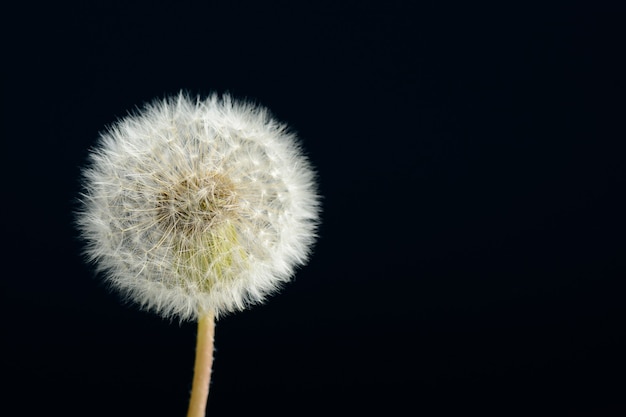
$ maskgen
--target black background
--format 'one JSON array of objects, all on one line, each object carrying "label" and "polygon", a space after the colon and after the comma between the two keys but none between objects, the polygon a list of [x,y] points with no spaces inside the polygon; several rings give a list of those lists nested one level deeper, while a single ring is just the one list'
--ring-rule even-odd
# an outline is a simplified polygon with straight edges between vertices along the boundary
[{"label": "black background", "polygon": [[3,12],[2,117],[4,268],[1,281],[2,327],[1,375],[8,382],[2,396],[2,415],[185,416],[193,369],[196,326],[169,322],[120,302],[119,296],[108,291],[81,256],[81,243],[72,224],[81,168],[101,129],[145,102],[183,90],[200,95],[223,91],[264,104],[296,131],[318,172],[324,219],[313,257],[289,285],[265,304],[217,322],[214,370],[208,409],[211,416],[278,415],[358,415],[371,410],[385,415],[612,416],[626,412],[625,308],[624,131],[620,29],[623,10],[596,2],[379,2],[284,2],[273,3],[149,2],[26,3]]}]

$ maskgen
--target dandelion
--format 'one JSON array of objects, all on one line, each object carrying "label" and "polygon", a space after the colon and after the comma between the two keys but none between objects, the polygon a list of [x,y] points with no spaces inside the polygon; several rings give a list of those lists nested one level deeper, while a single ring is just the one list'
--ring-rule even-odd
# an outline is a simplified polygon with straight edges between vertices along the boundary
[{"label": "dandelion", "polygon": [[111,126],[100,138],[83,173],[84,186],[77,224],[85,243],[85,253],[109,284],[127,299],[167,318],[198,321],[198,341],[189,416],[204,415],[212,360],[214,319],[261,302],[292,278],[296,268],[305,263],[315,238],[319,209],[314,172],[293,134],[263,107],[214,94],[205,99],[192,98],[182,93],[175,97],[155,101]]}]

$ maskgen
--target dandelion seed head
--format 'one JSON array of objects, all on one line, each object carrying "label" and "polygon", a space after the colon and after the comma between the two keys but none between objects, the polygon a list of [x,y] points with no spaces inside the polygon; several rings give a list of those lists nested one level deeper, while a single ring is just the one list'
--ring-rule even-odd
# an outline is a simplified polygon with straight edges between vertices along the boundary
[{"label": "dandelion seed head", "polygon": [[110,285],[129,299],[148,309],[167,317],[194,319],[211,310],[218,316],[261,302],[291,278],[297,268],[306,262],[315,238],[319,214],[319,198],[316,191],[314,171],[299,147],[297,139],[284,125],[273,119],[263,107],[215,94],[203,99],[181,95],[149,103],[141,110],[117,122],[102,134],[83,173],[84,186],[77,224],[85,243],[85,252]]}]

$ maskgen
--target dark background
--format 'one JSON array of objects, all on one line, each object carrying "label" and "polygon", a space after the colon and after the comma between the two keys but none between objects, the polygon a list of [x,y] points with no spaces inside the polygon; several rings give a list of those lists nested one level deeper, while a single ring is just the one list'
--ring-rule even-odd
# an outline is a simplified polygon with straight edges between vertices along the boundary
[{"label": "dark background", "polygon": [[2,309],[1,374],[5,382],[1,415],[127,416],[184,416],[194,367],[195,325],[171,323],[122,302],[107,290],[80,256],[81,244],[72,225],[81,167],[102,129],[144,102],[185,90],[193,94],[224,92],[258,101],[295,129],[318,172],[324,212],[314,256],[289,285],[265,304],[218,321],[209,416],[358,415],[371,411],[383,415],[614,416],[626,412],[625,312],[624,121],[621,26],[623,10],[596,2],[379,2],[282,2],[273,4],[229,2],[115,3],[28,2],[3,12],[2,119],[4,271],[0,283]]}]

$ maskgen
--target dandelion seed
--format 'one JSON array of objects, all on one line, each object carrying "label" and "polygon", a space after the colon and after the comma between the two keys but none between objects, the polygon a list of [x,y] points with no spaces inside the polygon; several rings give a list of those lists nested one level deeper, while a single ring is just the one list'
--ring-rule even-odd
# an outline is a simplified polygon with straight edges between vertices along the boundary
[{"label": "dandelion seed", "polygon": [[[314,171],[301,151],[295,136],[282,124],[274,120],[265,108],[234,100],[228,95],[194,99],[182,93],[176,97],[153,102],[118,122],[101,135],[100,142],[90,155],[90,162],[83,172],[84,186],[81,208],[77,216],[78,228],[86,244],[85,252],[110,285],[128,299],[167,318],[199,321],[197,354],[203,351],[208,364],[197,355],[196,376],[210,368],[207,350],[212,354],[213,318],[262,302],[291,278],[297,267],[305,264],[315,237],[319,210]],[[200,404],[192,411],[196,384],[195,379],[189,415],[204,415],[204,407]]]}]

